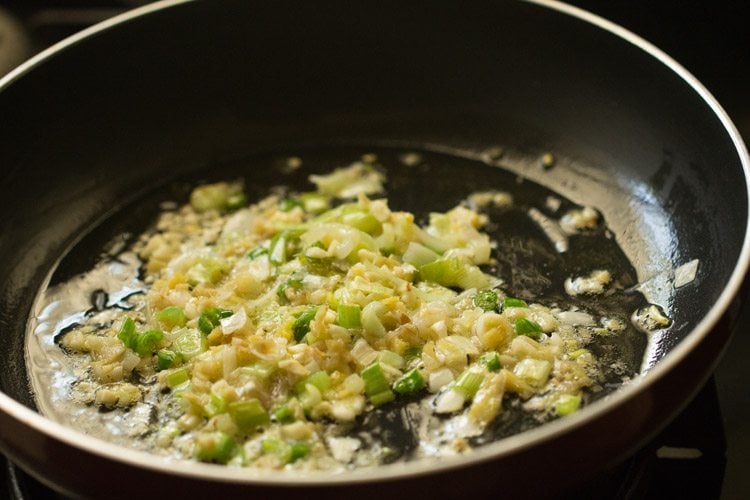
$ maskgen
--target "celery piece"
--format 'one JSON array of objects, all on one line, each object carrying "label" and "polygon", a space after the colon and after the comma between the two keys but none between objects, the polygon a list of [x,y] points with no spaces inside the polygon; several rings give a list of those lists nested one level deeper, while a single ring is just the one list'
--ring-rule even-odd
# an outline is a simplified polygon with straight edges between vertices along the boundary
[{"label": "celery piece", "polygon": [[216,462],[224,464],[230,460],[236,445],[235,441],[230,435],[223,432],[200,433],[196,439],[195,457],[199,460],[209,462]]},{"label": "celery piece", "polygon": [[414,394],[422,390],[426,385],[424,377],[421,374],[418,369],[415,368],[407,372],[394,383],[393,388],[394,392],[401,395],[409,395]]},{"label": "celery piece", "polygon": [[183,309],[177,306],[170,306],[156,313],[155,318],[168,329],[170,329],[177,327],[182,327],[187,323],[187,319]]},{"label": "celery piece", "polygon": [[511,297],[506,297],[503,302],[503,308],[514,307],[519,307],[523,308],[528,307],[528,304],[524,301],[520,299]]},{"label": "celery piece", "polygon": [[124,321],[117,335],[118,339],[123,342],[126,347],[134,350],[136,346],[137,338],[136,327],[134,321],[128,317]]},{"label": "celery piece", "polygon": [[187,369],[183,368],[171,372],[166,375],[166,382],[167,386],[173,389],[188,381],[190,378]]},{"label": "celery piece", "polygon": [[162,349],[157,352],[157,370],[164,370],[172,367],[179,362],[177,354],[173,350]]},{"label": "celery piece", "polygon": [[187,328],[182,330],[178,336],[173,341],[171,347],[183,360],[188,360],[199,354],[206,351],[208,347],[205,335],[195,329],[189,329]]},{"label": "celery piece", "polygon": [[227,408],[228,412],[239,429],[243,432],[251,432],[266,425],[271,421],[266,410],[258,399],[252,398],[244,401],[237,401],[229,403]]},{"label": "celery piece", "polygon": [[440,258],[439,254],[421,244],[416,242],[410,242],[402,257],[403,262],[405,262],[419,268],[424,265],[434,262]]},{"label": "celery piece", "polygon": [[497,294],[494,290],[484,290],[479,292],[474,296],[473,301],[474,305],[488,312],[497,310],[498,303],[498,299]]},{"label": "celery piece", "polygon": [[480,361],[485,364],[485,365],[489,371],[497,371],[501,369],[502,365],[500,360],[499,355],[496,351],[492,351],[484,354],[480,357]]},{"label": "celery piece", "polygon": [[339,304],[337,310],[337,324],[346,328],[359,328],[362,326],[361,317],[361,306],[354,304]]},{"label": "celery piece", "polygon": [[311,306],[307,309],[298,315],[292,325],[292,331],[295,339],[298,343],[305,337],[310,330],[310,323],[315,317],[318,310],[318,306]]},{"label": "celery piece", "polygon": [[148,355],[154,352],[159,344],[164,338],[164,333],[159,330],[149,330],[138,335],[137,337],[134,351],[141,357]]},{"label": "celery piece", "polygon": [[484,375],[483,374],[466,370],[457,378],[453,386],[454,390],[461,392],[467,400],[471,400],[475,395],[484,379]]},{"label": "celery piece", "polygon": [[578,410],[580,406],[581,402],[581,395],[562,394],[555,405],[555,411],[558,416],[566,416]]},{"label": "celery piece", "polygon": [[515,321],[515,330],[518,335],[524,335],[529,337],[535,340],[539,340],[541,338],[542,328],[539,324],[533,321],[529,320],[525,318],[520,318]]}]

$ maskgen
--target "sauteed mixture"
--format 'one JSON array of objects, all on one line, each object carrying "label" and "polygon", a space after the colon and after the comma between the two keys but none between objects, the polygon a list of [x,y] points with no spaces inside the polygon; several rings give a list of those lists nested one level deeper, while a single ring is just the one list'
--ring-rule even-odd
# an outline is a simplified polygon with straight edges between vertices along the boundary
[{"label": "sauteed mixture", "polygon": [[[118,299],[116,307],[102,307],[84,314],[57,339],[75,375],[67,395],[74,403],[120,414],[141,446],[158,453],[217,463],[264,468],[337,469],[376,464],[388,459],[390,447],[355,430],[367,414],[406,404],[424,416],[414,432],[421,437],[413,456],[437,456],[471,451],[474,437],[482,436],[511,404],[539,422],[574,414],[604,384],[604,363],[589,347],[596,339],[621,335],[628,323],[622,316],[598,314],[577,306],[541,303],[507,294],[502,278],[492,273],[498,243],[482,230],[493,222],[489,216],[514,206],[510,192],[478,192],[446,213],[434,213],[420,226],[412,213],[390,210],[383,186],[385,179],[373,154],[325,175],[310,175],[310,192],[277,191],[248,206],[241,182],[200,185],[192,191],[188,205],[166,209],[151,230],[140,236],[131,251],[141,271],[140,285]],[[564,281],[568,295],[584,298],[609,293],[616,284],[608,269],[595,269]],[[562,213],[559,230],[571,234],[594,230],[602,223],[596,210],[586,207]]]}]

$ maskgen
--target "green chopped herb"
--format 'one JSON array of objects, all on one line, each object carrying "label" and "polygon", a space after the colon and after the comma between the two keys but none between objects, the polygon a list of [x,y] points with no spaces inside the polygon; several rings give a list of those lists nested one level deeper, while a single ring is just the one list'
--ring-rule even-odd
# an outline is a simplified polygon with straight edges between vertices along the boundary
[{"label": "green chopped herb", "polygon": [[494,351],[485,353],[481,356],[480,361],[485,364],[485,365],[489,371],[499,371],[502,367],[501,362],[498,353]]},{"label": "green chopped herb", "polygon": [[132,319],[128,317],[124,321],[117,335],[118,339],[121,340],[126,347],[132,350],[135,350],[138,334],[137,336],[135,323]]},{"label": "green chopped herb", "polygon": [[497,310],[498,300],[497,293],[493,290],[484,290],[479,292],[474,296],[473,301],[474,305],[488,312]]},{"label": "green chopped herb", "polygon": [[198,326],[201,332],[208,334],[212,332],[215,327],[219,326],[220,320],[228,317],[234,314],[234,312],[228,309],[210,308],[204,310],[201,314],[198,321]]},{"label": "green chopped herb", "polygon": [[239,209],[244,207],[247,203],[247,199],[243,193],[237,193],[229,196],[226,201],[224,208],[227,211],[235,211]]},{"label": "green chopped herb", "polygon": [[524,308],[529,306],[526,302],[520,299],[511,297],[506,297],[503,302],[503,308],[516,307]]},{"label": "green chopped herb", "polygon": [[288,405],[282,405],[275,409],[273,414],[276,421],[284,424],[293,422],[295,419],[294,412]]},{"label": "green chopped herb", "polygon": [[426,385],[425,380],[419,371],[415,368],[407,372],[394,383],[393,388],[394,392],[401,395],[408,395],[415,394],[423,389]]},{"label": "green chopped herb", "polygon": [[178,363],[178,356],[173,350],[162,349],[157,352],[157,366],[158,370],[164,370],[170,368],[174,366]]},{"label": "green chopped herb", "polygon": [[299,459],[306,457],[310,451],[310,445],[306,443],[302,442],[296,442],[291,445],[290,450],[289,463],[294,462]]},{"label": "green chopped herb", "polygon": [[292,326],[292,330],[294,337],[297,342],[300,342],[310,330],[310,322],[314,319],[318,309],[318,306],[312,306],[297,316]]},{"label": "green chopped herb", "polygon": [[284,198],[279,204],[279,209],[285,212],[288,212],[292,210],[297,207],[303,207],[301,202],[293,198]]},{"label": "green chopped herb", "polygon": [[541,338],[542,328],[539,324],[533,321],[529,320],[525,318],[518,318],[515,323],[515,330],[518,335],[524,335],[529,337],[535,340],[539,340]]},{"label": "green chopped herb", "polygon": [[263,247],[257,247],[247,253],[247,257],[251,260],[254,260],[259,257],[263,255],[267,255],[269,250]]}]

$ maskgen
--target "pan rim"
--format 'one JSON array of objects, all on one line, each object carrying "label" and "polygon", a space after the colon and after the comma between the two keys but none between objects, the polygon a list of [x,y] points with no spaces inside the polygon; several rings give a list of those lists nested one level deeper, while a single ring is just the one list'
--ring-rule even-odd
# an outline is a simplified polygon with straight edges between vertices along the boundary
[{"label": "pan rim", "polygon": [[[12,418],[52,439],[94,455],[139,468],[192,478],[224,482],[294,487],[341,485],[374,481],[404,479],[472,465],[518,453],[549,440],[555,436],[581,427],[605,415],[645,391],[678,365],[712,330],[722,317],[737,294],[750,265],[750,217],[747,217],[742,247],[731,276],[715,304],[686,337],[652,368],[606,398],[593,404],[570,416],[476,449],[471,454],[433,460],[427,459],[351,471],[335,475],[323,472],[301,474],[297,472],[269,472],[168,459],[140,451],[130,449],[91,437],[49,419],[0,392],[0,410]],[[736,127],[720,104],[690,72],[664,52],[641,37],[614,23],[580,8],[554,0],[520,0],[577,18],[621,38],[650,55],[671,70],[693,89],[718,118],[731,140],[740,161],[745,178],[746,198],[750,203],[750,158],[746,147]],[[57,53],[97,33],[147,14],[196,0],[162,0],[124,13],[90,27],[46,49],[23,63],[0,80],[0,92],[29,71]]]}]

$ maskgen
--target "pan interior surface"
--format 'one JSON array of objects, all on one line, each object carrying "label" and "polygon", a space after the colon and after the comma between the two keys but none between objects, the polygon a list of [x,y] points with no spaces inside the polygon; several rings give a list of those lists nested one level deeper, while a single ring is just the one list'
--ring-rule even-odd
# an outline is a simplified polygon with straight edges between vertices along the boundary
[{"label": "pan interior surface", "polygon": [[[587,404],[603,398],[638,373],[651,334],[636,329],[628,318],[648,305],[642,294],[635,289],[638,276],[603,221],[595,230],[567,235],[555,224],[560,217],[581,207],[545,188],[486,161],[424,150],[387,148],[325,147],[254,156],[230,165],[217,165],[190,178],[179,178],[155,186],[111,212],[105,219],[99,221],[64,255],[52,273],[48,289],[41,292],[27,338],[27,365],[36,398],[36,406],[48,417],[94,436],[138,447],[138,437],[118,438],[129,434],[128,421],[139,423],[157,408],[146,401],[124,411],[98,411],[76,402],[70,392],[77,382],[76,370],[58,345],[62,337],[90,316],[108,308],[128,308],[124,298],[147,288],[138,278],[140,266],[122,253],[155,221],[164,204],[184,204],[192,187],[203,182],[242,178],[251,204],[271,192],[286,189],[300,193],[310,189],[308,175],[327,172],[356,160],[362,153],[375,154],[386,173],[386,196],[392,209],[411,212],[424,224],[431,212],[445,212],[477,192],[492,190],[511,193],[513,201],[512,207],[490,207],[485,211],[489,221],[485,229],[497,244],[487,272],[503,279],[503,289],[511,296],[567,310],[573,308],[601,317],[615,318],[627,327],[622,332],[599,336],[585,346],[600,362],[602,372],[593,391],[585,391]],[[426,435],[419,435],[420,422],[426,418],[418,396],[386,405],[362,416],[347,435],[364,436],[366,444],[389,450],[383,459],[385,463],[411,458]],[[508,409],[481,434],[470,439],[471,445],[485,444],[537,426],[547,419],[522,409],[520,398],[509,398]],[[607,295],[569,295],[563,284],[570,277],[583,275],[602,268],[612,274],[614,283]],[[301,159],[302,167],[288,169],[288,158]],[[430,427],[451,425],[449,419],[434,419]],[[104,273],[86,274],[96,267],[107,269]]]}]

